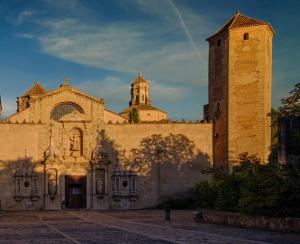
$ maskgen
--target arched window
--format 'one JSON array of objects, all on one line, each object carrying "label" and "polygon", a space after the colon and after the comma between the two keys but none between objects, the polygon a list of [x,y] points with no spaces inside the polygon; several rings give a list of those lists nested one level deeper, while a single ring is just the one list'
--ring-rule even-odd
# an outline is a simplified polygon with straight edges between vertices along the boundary
[{"label": "arched window", "polygon": [[71,113],[76,110],[77,111],[81,113],[83,113],[83,111],[81,107],[76,104],[69,102],[65,102],[67,103],[61,103],[55,106],[55,107],[51,112],[50,118],[56,121],[57,121],[63,116],[67,114]]},{"label": "arched window", "polygon": [[249,40],[249,33],[244,33],[243,38],[245,40]]}]

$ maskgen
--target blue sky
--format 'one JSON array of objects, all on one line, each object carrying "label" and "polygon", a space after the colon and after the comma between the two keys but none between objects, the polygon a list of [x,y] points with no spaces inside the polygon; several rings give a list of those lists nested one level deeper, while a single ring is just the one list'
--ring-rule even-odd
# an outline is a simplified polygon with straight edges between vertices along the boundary
[{"label": "blue sky", "polygon": [[122,0],[109,1],[91,0],[82,1],[75,0],[0,0],[0,90],[5,116],[16,111],[16,97],[30,88],[35,81],[39,81],[48,90],[58,87],[65,78],[69,79],[72,85],[106,101],[106,107],[120,113],[128,104],[131,82],[139,71],[151,82],[151,94],[153,105],[160,107],[169,112],[169,117],[173,119],[202,119],[202,105],[208,103],[207,78],[208,45],[205,39],[214,32],[238,10],[249,16],[270,22],[277,33],[273,42],[273,105],[277,106],[281,97],[287,96],[293,85],[300,81],[299,65],[300,55],[300,34],[298,30],[300,25],[300,1],[260,0],[220,0],[216,1],[202,0]]}]

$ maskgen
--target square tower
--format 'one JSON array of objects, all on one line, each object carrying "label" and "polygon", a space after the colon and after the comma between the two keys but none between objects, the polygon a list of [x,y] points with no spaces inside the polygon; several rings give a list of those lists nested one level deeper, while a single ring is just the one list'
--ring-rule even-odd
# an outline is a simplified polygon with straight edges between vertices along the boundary
[{"label": "square tower", "polygon": [[213,123],[213,153],[214,167],[224,173],[230,172],[233,166],[238,163],[239,154],[247,152],[250,155],[256,155],[263,163],[267,161],[268,157],[271,140],[271,117],[268,115],[271,111],[272,56],[272,40],[275,33],[272,27],[269,23],[254,19],[243,15],[238,12],[213,35],[206,40],[209,42],[209,118]]}]

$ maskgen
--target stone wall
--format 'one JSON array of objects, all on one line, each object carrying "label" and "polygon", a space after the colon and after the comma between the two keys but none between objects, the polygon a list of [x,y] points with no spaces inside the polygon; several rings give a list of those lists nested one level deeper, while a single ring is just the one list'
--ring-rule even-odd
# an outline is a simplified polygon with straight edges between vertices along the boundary
[{"label": "stone wall", "polygon": [[[0,191],[0,198],[2,203],[3,209],[40,209],[42,206],[43,174],[43,167],[41,163],[43,159],[43,154],[44,150],[47,146],[48,140],[47,131],[45,126],[41,124],[8,124],[0,123],[0,182],[1,186]],[[19,169],[19,174],[23,174],[20,187],[24,194],[24,201],[19,201],[16,198],[16,174]],[[33,176],[36,176],[37,182],[38,194],[34,196],[31,193]],[[29,182],[29,186],[24,186],[25,182]],[[33,201],[30,200],[34,197]]]},{"label": "stone wall", "polygon": [[115,161],[116,154],[124,166],[128,162],[135,162],[132,166],[138,168],[138,177],[139,199],[136,205],[138,207],[150,207],[158,204],[160,197],[167,196],[174,196],[188,192],[195,183],[209,178],[201,173],[201,170],[212,166],[212,124],[190,124],[186,123],[162,124],[142,124],[130,124],[106,125],[105,129],[107,136],[107,140],[110,144],[109,154],[113,161]]},{"label": "stone wall", "polygon": [[109,110],[105,109],[104,110],[104,122],[107,123],[122,123],[126,121],[128,121],[128,119],[113,112]]},{"label": "stone wall", "polygon": [[[238,163],[239,154],[247,152],[251,155],[256,155],[263,163],[267,161],[268,157],[271,140],[271,117],[267,115],[271,112],[271,92],[272,70],[272,42],[273,34],[268,25],[263,25],[259,26],[252,26],[240,28],[233,28],[219,33],[208,39],[209,43],[209,116],[210,120],[214,121],[213,138],[214,166],[226,172],[230,172],[233,166]],[[244,33],[248,33],[248,39],[244,39]]]},{"label": "stone wall", "polygon": [[[238,161],[239,154],[247,152],[251,155],[256,155],[263,163],[267,162],[271,140],[271,117],[267,115],[271,112],[271,93],[272,71],[272,40],[273,34],[268,26],[264,25],[262,26],[257,26],[242,28],[231,29],[229,32],[230,45],[229,46],[229,63],[228,118],[228,154],[228,159],[230,163],[230,169]],[[248,33],[250,39],[244,40],[244,33]]]},{"label": "stone wall", "polygon": [[228,225],[240,227],[259,229],[275,231],[286,232],[293,232],[300,233],[300,218],[279,218],[259,216],[251,216],[238,213],[234,213],[218,211],[208,210],[204,210],[202,215],[204,222],[216,224]]},{"label": "stone wall", "polygon": [[[48,209],[60,209],[62,203],[65,199],[65,176],[73,175],[78,176],[87,176],[87,198],[87,208],[104,209],[120,209],[120,201],[115,201],[112,190],[112,177],[116,166],[121,165],[120,170],[133,170],[137,172],[137,196],[134,202],[130,205],[130,209],[135,209],[155,206],[159,203],[160,197],[184,194],[197,182],[209,179],[208,175],[203,175],[200,171],[212,165],[212,124],[190,123],[107,124],[101,123],[91,126],[87,123],[69,122],[63,123],[56,123],[51,126],[40,123],[0,123],[0,180],[1,186],[0,193],[3,209],[17,210]],[[106,180],[105,185],[106,193],[103,199],[93,196],[94,189],[91,168],[91,152],[100,137],[99,134],[102,130],[106,134],[102,136],[104,152],[108,154],[109,165],[103,166],[106,171]],[[69,141],[64,141],[64,133],[73,129],[75,125],[83,131],[83,155],[73,158],[64,153],[64,148],[69,147]],[[51,199],[48,193],[48,172],[51,168],[57,171],[57,195]],[[50,157],[45,161],[45,153],[52,153]],[[18,195],[18,191],[23,193]]]},{"label": "stone wall", "polygon": [[228,79],[229,47],[229,43],[227,31],[217,35],[210,39],[209,40],[209,119],[215,122],[213,129],[213,143],[214,165],[215,168],[223,170],[225,173],[227,170],[227,165],[225,165],[228,159],[228,130],[227,132],[228,124]]}]

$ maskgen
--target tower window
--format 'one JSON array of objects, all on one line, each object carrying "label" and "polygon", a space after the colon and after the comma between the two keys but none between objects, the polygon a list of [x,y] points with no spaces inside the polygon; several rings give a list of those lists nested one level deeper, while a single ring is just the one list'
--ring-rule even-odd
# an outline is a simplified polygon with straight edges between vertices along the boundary
[{"label": "tower window", "polygon": [[221,40],[219,38],[217,41],[217,46],[220,47],[221,45]]},{"label": "tower window", "polygon": [[244,33],[243,38],[245,40],[249,40],[249,33]]}]

